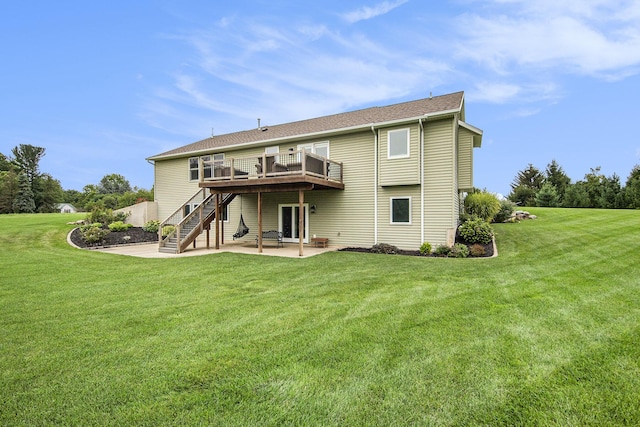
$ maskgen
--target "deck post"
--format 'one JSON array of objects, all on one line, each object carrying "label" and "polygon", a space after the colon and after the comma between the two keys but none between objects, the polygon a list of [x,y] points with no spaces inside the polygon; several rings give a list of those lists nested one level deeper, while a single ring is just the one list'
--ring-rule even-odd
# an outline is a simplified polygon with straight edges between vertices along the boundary
[{"label": "deck post", "polygon": [[218,250],[220,249],[220,224],[219,220],[220,216],[219,214],[220,210],[220,193],[217,193],[215,202],[216,204],[216,212],[215,216],[216,232],[216,242],[215,249]]},{"label": "deck post", "polygon": [[258,253],[262,253],[262,226],[263,228],[262,219],[262,193],[258,191],[257,195],[257,199],[258,219]]},{"label": "deck post", "polygon": [[305,232],[304,221],[304,190],[300,189],[299,192],[299,215],[298,222],[299,252],[299,256],[303,256],[304,232]]},{"label": "deck post", "polygon": [[209,224],[206,228],[206,248],[209,249],[210,249],[210,226]]}]

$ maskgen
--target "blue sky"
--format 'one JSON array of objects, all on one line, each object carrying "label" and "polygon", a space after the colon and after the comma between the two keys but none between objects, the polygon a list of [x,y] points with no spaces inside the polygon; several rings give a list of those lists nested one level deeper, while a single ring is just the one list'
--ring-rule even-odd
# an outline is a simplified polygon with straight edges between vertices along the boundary
[{"label": "blue sky", "polygon": [[81,190],[85,184],[97,184],[105,174],[120,173],[136,186],[150,189],[153,183],[153,168],[144,158],[209,136],[253,128],[259,116],[264,124],[275,124],[378,105],[383,105],[465,90],[468,123],[484,130],[483,148],[475,151],[475,186],[506,194],[516,173],[531,163],[542,169],[554,158],[575,182],[597,165],[607,177],[617,172],[624,182],[634,165],[640,163],[640,144],[633,125],[640,115],[640,2],[608,0],[516,0],[424,2],[416,0],[302,2],[298,1],[125,1],[27,0],[4,2],[0,22],[0,152],[6,155],[18,144],[31,144],[47,148],[40,168],[61,181],[63,188]]}]

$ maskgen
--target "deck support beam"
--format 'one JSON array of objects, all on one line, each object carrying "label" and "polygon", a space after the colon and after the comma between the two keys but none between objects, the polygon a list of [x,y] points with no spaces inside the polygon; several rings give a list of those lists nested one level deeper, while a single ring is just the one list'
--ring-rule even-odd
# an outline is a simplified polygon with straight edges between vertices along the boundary
[{"label": "deck support beam", "polygon": [[216,208],[215,219],[215,225],[216,229],[215,232],[216,236],[216,240],[215,249],[218,250],[220,249],[220,215],[219,215],[221,203],[220,202],[221,198],[221,194],[217,192],[215,199]]},{"label": "deck support beam", "polygon": [[262,253],[262,230],[263,226],[262,221],[262,193],[258,191],[257,195],[257,199],[258,219],[258,253]]},{"label": "deck support beam", "polygon": [[304,234],[305,230],[304,223],[304,190],[300,188],[299,193],[299,216],[298,220],[299,248],[299,256],[303,257]]}]

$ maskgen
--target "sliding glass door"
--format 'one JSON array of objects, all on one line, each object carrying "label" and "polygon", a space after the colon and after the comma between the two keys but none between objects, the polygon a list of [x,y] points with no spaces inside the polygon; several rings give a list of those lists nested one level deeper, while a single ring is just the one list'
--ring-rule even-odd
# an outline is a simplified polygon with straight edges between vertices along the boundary
[{"label": "sliding glass door", "polygon": [[[299,224],[299,204],[284,204],[279,206],[278,215],[279,229],[283,234],[283,242],[299,242],[300,235]],[[302,235],[304,243],[308,243],[308,230],[309,226],[308,213],[308,204],[304,204],[303,209],[303,226]]]}]

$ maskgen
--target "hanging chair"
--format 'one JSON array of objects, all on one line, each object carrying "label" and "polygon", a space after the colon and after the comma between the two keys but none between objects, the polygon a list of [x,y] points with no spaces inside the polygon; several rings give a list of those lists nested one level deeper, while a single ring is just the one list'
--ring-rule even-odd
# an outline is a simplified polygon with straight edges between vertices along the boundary
[{"label": "hanging chair", "polygon": [[241,205],[241,212],[240,221],[236,232],[233,236],[233,240],[241,238],[246,235],[249,231],[249,228],[245,223],[243,219],[242,210],[242,195],[240,199]]},{"label": "hanging chair", "polygon": [[238,239],[246,235],[249,231],[249,229],[244,222],[243,217],[241,212],[240,221],[236,232],[233,236],[233,240]]}]

